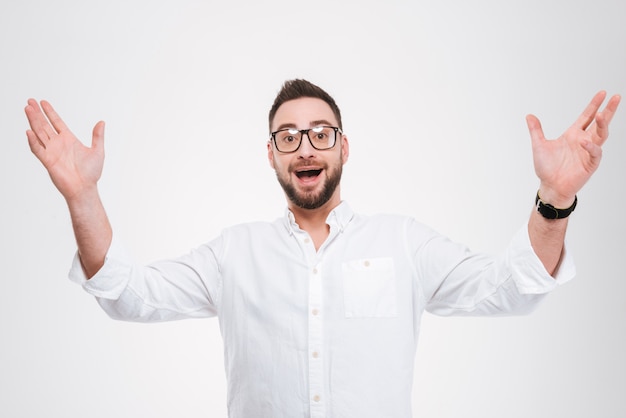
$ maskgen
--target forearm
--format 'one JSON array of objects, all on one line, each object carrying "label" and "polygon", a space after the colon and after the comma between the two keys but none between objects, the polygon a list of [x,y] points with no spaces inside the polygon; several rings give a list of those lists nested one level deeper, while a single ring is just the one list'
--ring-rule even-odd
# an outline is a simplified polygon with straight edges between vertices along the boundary
[{"label": "forearm", "polygon": [[[560,219],[546,219],[534,208],[531,213],[528,225],[529,238],[534,251],[543,264],[548,273],[554,275],[558,267],[563,253],[565,236],[568,223],[568,218]],[[546,195],[545,202],[557,202],[552,206],[559,207],[569,207],[574,199],[557,197],[555,194],[545,191],[545,195],[540,191],[540,195],[543,201]]]},{"label": "forearm", "polygon": [[110,246],[112,238],[112,230],[107,216],[96,186],[93,187],[67,200],[79,254],[83,268],[87,277],[91,279],[100,269],[104,265],[105,257]]}]

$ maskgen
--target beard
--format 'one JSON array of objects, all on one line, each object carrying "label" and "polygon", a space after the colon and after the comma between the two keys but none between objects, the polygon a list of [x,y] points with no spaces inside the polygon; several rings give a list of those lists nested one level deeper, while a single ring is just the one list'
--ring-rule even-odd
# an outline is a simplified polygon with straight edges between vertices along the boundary
[{"label": "beard", "polygon": [[323,171],[325,178],[321,190],[317,191],[306,191],[302,192],[298,191],[290,179],[290,177],[284,178],[276,171],[277,178],[279,183],[283,189],[288,199],[296,206],[303,209],[318,209],[330,200],[341,180],[343,161],[341,161],[330,171],[327,166]]}]

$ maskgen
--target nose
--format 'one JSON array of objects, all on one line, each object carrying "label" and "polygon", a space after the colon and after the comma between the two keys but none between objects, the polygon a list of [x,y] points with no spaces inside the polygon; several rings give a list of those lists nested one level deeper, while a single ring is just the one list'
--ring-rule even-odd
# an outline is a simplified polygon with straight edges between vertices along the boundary
[{"label": "nose", "polygon": [[310,158],[314,156],[316,151],[313,147],[311,143],[310,139],[307,133],[303,133],[300,146],[297,151],[299,158]]}]

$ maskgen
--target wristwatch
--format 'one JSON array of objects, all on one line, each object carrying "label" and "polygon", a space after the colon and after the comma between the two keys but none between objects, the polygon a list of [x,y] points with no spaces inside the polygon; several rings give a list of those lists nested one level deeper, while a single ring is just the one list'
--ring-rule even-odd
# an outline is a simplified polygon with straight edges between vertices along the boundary
[{"label": "wristwatch", "polygon": [[549,219],[561,219],[566,218],[573,212],[576,207],[577,203],[577,197],[576,195],[573,204],[569,207],[564,209],[556,208],[552,205],[548,203],[543,202],[540,197],[538,191],[537,193],[535,203],[537,210],[544,218]]}]

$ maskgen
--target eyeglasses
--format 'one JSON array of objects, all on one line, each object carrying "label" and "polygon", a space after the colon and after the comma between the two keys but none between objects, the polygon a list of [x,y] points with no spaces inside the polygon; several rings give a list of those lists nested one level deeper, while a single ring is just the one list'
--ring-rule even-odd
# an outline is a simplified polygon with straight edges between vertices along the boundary
[{"label": "eyeglasses", "polygon": [[334,147],[336,143],[337,132],[342,133],[341,129],[337,127],[327,126],[318,126],[308,129],[300,130],[293,128],[288,128],[272,132],[271,135],[277,150],[282,153],[291,153],[297,151],[301,144],[303,135],[306,134],[313,148],[317,150],[326,150]]}]

